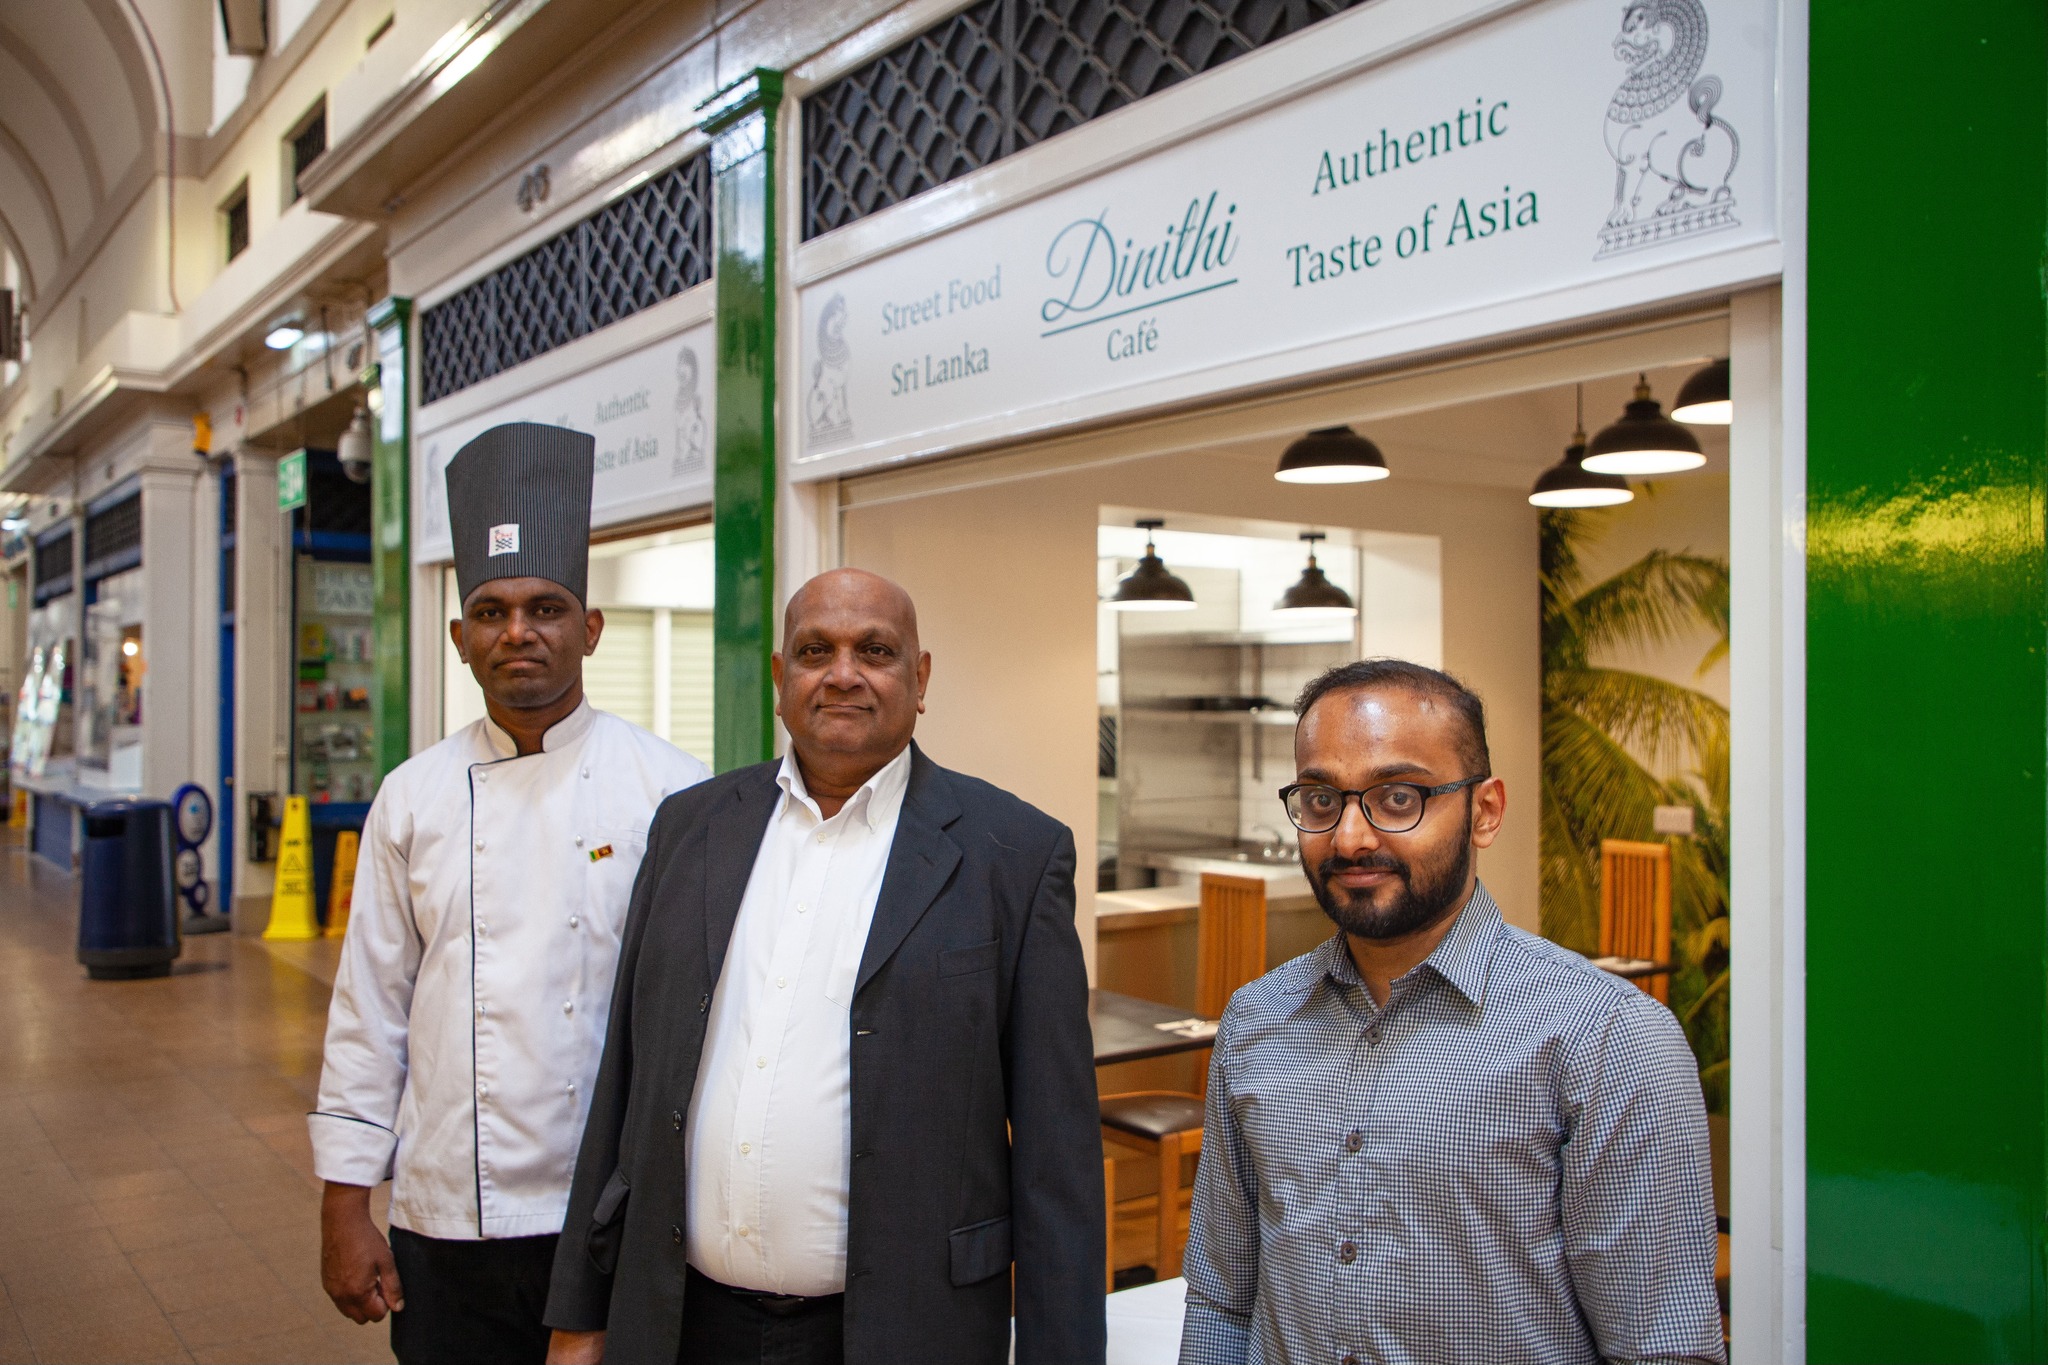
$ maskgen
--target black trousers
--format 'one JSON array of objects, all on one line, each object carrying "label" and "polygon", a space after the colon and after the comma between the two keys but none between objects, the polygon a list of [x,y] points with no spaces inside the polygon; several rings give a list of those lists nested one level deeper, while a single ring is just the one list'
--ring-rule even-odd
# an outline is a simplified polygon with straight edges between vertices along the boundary
[{"label": "black trousers", "polygon": [[678,1365],[843,1365],[843,1294],[809,1298],[772,1297],[730,1288],[701,1274],[693,1267],[688,1269]]},{"label": "black trousers", "polygon": [[551,1332],[542,1323],[558,1235],[472,1241],[431,1238],[393,1227],[389,1237],[407,1309],[391,1315],[390,1346],[402,1365],[543,1365]]}]

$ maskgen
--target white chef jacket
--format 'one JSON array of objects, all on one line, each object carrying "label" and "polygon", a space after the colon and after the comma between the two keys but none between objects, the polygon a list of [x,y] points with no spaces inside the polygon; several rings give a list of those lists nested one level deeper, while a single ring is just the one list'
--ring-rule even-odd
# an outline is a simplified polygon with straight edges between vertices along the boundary
[{"label": "white chef jacket", "polygon": [[841,1293],[845,1286],[850,1129],[850,1005],[909,780],[911,751],[906,747],[827,820],[807,792],[793,756],[785,756],[777,781],[784,790],[760,844],[714,993],[686,1131],[689,1263],[713,1279],[738,1288],[807,1296]]},{"label": "white chef jacket", "polygon": [[350,918],[330,1010],[317,1110],[308,1118],[317,1174],[323,1180],[367,1186],[392,1178],[391,1223],[422,1235],[450,1239],[512,1237],[559,1232],[601,1052],[628,901],[655,809],[664,797],[709,775],[698,759],[587,702],[544,734],[541,753],[519,757],[512,737],[485,717],[400,765],[384,780],[363,832]]}]

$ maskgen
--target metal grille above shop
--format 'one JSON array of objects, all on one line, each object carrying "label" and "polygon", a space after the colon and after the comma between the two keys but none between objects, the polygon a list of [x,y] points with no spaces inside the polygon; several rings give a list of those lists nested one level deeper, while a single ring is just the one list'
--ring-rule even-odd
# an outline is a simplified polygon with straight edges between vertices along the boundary
[{"label": "metal grille above shop", "polygon": [[74,538],[71,531],[66,530],[56,535],[47,535],[36,542],[33,558],[34,581],[32,594],[34,605],[39,607],[47,602],[70,592],[73,586]]},{"label": "metal grille above shop", "polygon": [[133,494],[88,513],[85,530],[85,576],[88,582],[141,563],[142,541],[141,499],[139,494]]},{"label": "metal grille above shop", "polygon": [[432,403],[662,301],[708,279],[711,273],[710,162],[702,153],[685,160],[421,314],[422,402]]},{"label": "metal grille above shop", "polygon": [[804,235],[807,240],[914,196],[1347,10],[1363,0],[983,0],[810,95],[804,102]]}]

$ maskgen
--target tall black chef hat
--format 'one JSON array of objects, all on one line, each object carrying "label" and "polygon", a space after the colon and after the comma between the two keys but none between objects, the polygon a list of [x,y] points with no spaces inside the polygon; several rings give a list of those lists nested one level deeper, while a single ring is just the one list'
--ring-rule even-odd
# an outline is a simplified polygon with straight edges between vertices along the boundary
[{"label": "tall black chef hat", "polygon": [[450,527],[459,589],[465,603],[476,587],[501,577],[539,577],[569,589],[579,603],[586,602],[595,440],[590,434],[538,423],[511,423],[488,429],[464,445],[448,463],[445,476]]}]

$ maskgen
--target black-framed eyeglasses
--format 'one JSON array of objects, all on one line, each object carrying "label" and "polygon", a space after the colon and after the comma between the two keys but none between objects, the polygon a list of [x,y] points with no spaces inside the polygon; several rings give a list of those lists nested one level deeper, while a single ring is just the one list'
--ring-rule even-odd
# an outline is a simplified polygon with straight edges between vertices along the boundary
[{"label": "black-framed eyeglasses", "polygon": [[1362,790],[1339,789],[1322,783],[1293,783],[1278,790],[1291,822],[1303,833],[1320,834],[1334,830],[1341,823],[1346,802],[1355,797],[1367,821],[1381,833],[1398,834],[1412,831],[1422,822],[1428,800],[1486,781],[1490,775],[1480,775],[1432,787],[1403,782],[1387,782]]}]

